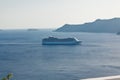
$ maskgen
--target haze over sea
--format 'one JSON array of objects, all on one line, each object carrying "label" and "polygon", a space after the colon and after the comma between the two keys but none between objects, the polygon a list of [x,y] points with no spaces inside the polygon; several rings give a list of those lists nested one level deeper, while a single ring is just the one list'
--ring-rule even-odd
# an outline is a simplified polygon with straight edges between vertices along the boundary
[{"label": "haze over sea", "polygon": [[[52,32],[52,30],[40,30],[36,31],[18,30],[3,30],[5,31],[0,31],[0,78],[1,78],[10,72],[14,74],[14,76],[11,80],[77,80],[86,78],[97,77],[109,76],[118,75],[120,74],[120,36],[115,34],[116,33],[90,33],[74,32],[70,33],[58,32]],[[52,36],[60,38],[73,37],[75,37],[82,41],[82,45],[42,45],[41,42],[43,38],[50,37],[48,36]]]}]

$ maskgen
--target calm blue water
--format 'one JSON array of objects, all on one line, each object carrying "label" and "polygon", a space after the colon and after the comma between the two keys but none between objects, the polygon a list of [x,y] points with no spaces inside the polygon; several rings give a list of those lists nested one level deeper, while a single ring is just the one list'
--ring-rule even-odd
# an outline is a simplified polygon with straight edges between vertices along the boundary
[{"label": "calm blue water", "polygon": [[[118,75],[120,74],[120,36],[116,35],[117,34],[101,33],[70,33],[54,32],[47,30],[34,31],[16,30],[8,30],[4,31],[1,31],[0,34],[0,78],[4,76],[8,73],[13,73],[14,75],[13,79],[11,80],[77,80],[85,78],[96,77]],[[82,45],[69,46],[65,45],[41,45],[41,41],[44,37],[45,38],[49,36],[54,36],[59,38],[74,37],[75,37],[83,41]]]}]

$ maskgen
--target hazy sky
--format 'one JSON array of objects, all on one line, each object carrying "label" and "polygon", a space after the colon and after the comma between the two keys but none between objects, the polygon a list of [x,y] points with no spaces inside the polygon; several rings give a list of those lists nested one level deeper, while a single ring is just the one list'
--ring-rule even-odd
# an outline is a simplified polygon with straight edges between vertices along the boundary
[{"label": "hazy sky", "polygon": [[85,22],[89,22],[94,21],[94,20],[99,18],[103,19],[107,19],[115,17],[120,17],[120,0],[0,0],[0,28],[5,29],[10,29],[14,28],[18,29],[25,28],[56,28],[60,27],[65,24],[81,24]]}]

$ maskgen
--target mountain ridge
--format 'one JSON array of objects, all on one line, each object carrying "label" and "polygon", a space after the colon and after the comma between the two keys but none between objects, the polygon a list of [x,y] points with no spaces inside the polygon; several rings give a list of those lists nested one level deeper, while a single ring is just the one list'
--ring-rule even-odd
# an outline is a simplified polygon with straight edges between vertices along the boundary
[{"label": "mountain ridge", "polygon": [[75,25],[76,24],[72,25],[74,24],[70,25],[72,24],[66,24],[59,28],[54,31],[59,32],[98,32],[103,33],[101,32],[106,33],[113,33],[120,32],[120,18],[114,18],[110,19],[96,19],[96,20],[92,22],[88,22],[83,24],[79,24]]}]

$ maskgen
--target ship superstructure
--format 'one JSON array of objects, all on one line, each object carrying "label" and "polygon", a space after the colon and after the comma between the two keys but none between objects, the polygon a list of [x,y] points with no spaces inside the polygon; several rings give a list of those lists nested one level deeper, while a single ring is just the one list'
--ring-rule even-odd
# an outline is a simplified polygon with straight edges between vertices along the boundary
[{"label": "ship superstructure", "polygon": [[45,45],[73,45],[80,44],[82,42],[75,38],[59,38],[51,37],[47,37],[49,38],[45,38],[42,40],[42,44]]}]

